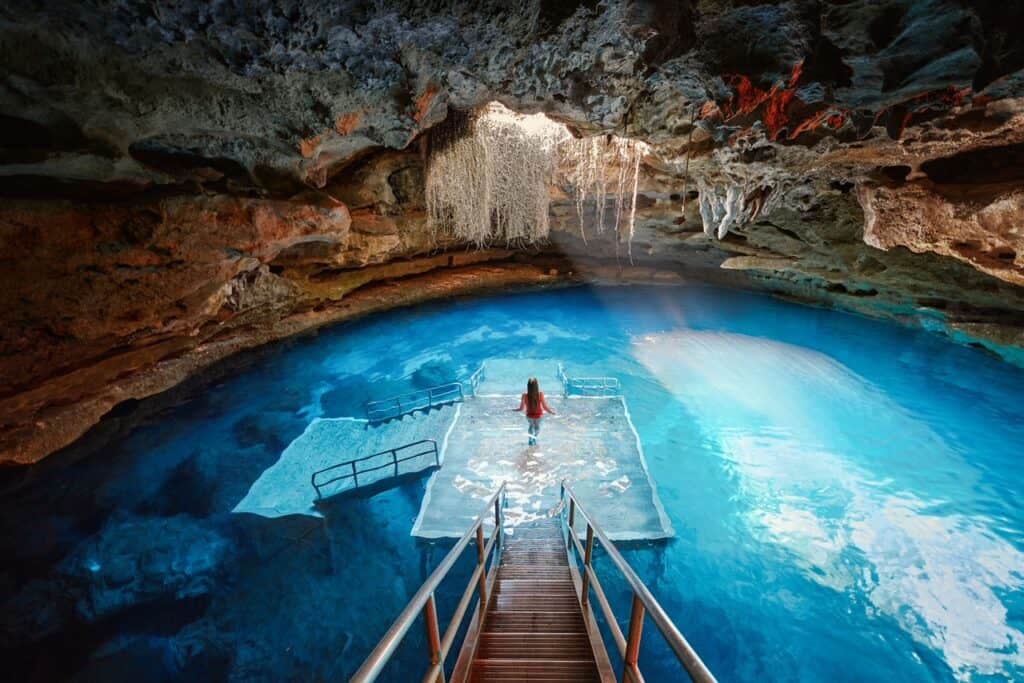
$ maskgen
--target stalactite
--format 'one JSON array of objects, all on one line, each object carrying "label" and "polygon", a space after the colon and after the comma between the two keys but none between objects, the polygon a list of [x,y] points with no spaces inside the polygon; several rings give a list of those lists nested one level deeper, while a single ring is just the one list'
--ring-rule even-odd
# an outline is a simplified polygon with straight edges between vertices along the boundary
[{"label": "stalactite", "polygon": [[632,265],[632,243],[635,227],[635,219],[637,204],[639,173],[639,169],[642,157],[641,152],[635,149],[634,154],[633,183],[629,223],[628,242],[628,254]]},{"label": "stalactite", "polygon": [[[597,233],[602,233],[606,227],[606,213],[609,189],[615,196],[613,208],[615,215],[612,227],[618,241],[625,232],[629,242],[634,234],[639,169],[643,156],[649,152],[649,145],[640,141],[608,135],[566,140],[560,146],[563,159],[567,167],[567,177],[573,193],[581,232],[585,240],[585,211],[588,198],[593,201]],[[632,198],[626,197],[632,187]],[[628,210],[628,221],[622,221]]]},{"label": "stalactite", "polygon": [[634,233],[640,164],[649,147],[642,142],[605,134],[576,140],[565,127],[541,115],[522,116],[494,102],[475,116],[469,116],[439,129],[428,158],[425,194],[428,215],[434,230],[443,229],[481,248],[500,239],[507,244],[527,244],[546,238],[549,232],[549,188],[559,167],[566,173],[579,219],[581,239],[586,242],[585,216],[588,203],[593,201],[597,233],[605,232],[610,191],[614,196],[612,225],[618,245],[624,237],[630,244]]},{"label": "stalactite", "polygon": [[695,126],[695,121],[697,108],[693,107],[691,110],[690,128],[688,133],[683,182],[683,188],[681,206],[681,213],[685,215],[689,178],[689,170],[690,160],[692,153],[692,147],[693,133]]},{"label": "stalactite", "polygon": [[427,170],[426,195],[427,211],[434,229],[446,229],[481,248],[496,240],[511,244],[532,243],[546,238],[549,231],[549,187],[553,181],[557,158],[557,143],[570,136],[565,128],[541,115],[525,116],[516,114],[495,103],[490,105],[443,145],[431,152]]},{"label": "stalactite", "polygon": [[756,220],[759,216],[769,213],[777,204],[781,195],[778,188],[730,179],[723,185],[716,185],[706,181],[699,182],[699,205],[703,228],[706,235],[724,239],[733,227],[739,227]]}]

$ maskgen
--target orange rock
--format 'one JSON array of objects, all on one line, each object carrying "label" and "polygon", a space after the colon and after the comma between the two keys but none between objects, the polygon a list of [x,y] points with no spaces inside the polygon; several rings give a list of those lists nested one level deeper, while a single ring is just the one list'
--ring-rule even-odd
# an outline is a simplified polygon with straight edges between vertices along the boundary
[{"label": "orange rock", "polygon": [[429,84],[422,94],[416,99],[414,118],[418,122],[422,122],[426,115],[435,97],[439,92],[439,88],[433,84]]},{"label": "orange rock", "polygon": [[315,154],[321,142],[322,135],[318,135],[309,138],[305,138],[300,141],[300,153],[305,158],[312,158]]},{"label": "orange rock", "polygon": [[354,131],[359,125],[361,118],[361,114],[357,112],[353,112],[341,115],[337,119],[335,125],[335,131],[341,135],[348,135]]}]

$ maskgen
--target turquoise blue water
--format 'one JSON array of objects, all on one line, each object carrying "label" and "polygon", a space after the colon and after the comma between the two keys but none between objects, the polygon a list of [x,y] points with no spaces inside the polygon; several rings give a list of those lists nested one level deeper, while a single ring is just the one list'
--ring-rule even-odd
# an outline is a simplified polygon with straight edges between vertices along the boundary
[{"label": "turquoise blue water", "polygon": [[[373,317],[251,354],[213,383],[191,385],[173,404],[151,411],[154,402],[119,412],[92,440],[95,452],[72,451],[35,470],[11,474],[0,507],[0,554],[11,559],[0,577],[0,648],[19,680],[337,680],[352,673],[451,543],[416,540],[409,535],[426,481],[415,478],[371,497],[340,499],[321,520],[300,516],[272,519],[230,513],[255,479],[315,417],[357,415],[364,400],[467,376],[486,358],[523,357],[525,378],[531,359],[568,361],[618,376],[676,538],[625,547],[625,554],[721,681],[984,681],[1024,679],[1024,372],[979,352],[922,332],[744,293],[693,287],[580,289],[456,301]],[[640,660],[648,681],[679,680],[678,668],[649,623]],[[417,680],[426,654],[418,625],[385,679]],[[629,595],[601,556],[598,570],[622,619],[628,616]],[[438,597],[443,624],[472,567],[464,562]]]}]

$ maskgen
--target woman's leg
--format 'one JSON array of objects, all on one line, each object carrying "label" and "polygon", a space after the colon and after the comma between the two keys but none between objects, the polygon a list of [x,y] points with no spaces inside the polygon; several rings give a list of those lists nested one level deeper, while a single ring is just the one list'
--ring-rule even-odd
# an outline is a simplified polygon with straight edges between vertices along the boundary
[{"label": "woman's leg", "polygon": [[540,419],[530,418],[528,419],[529,425],[529,445],[534,445],[538,442],[536,438],[539,433]]}]

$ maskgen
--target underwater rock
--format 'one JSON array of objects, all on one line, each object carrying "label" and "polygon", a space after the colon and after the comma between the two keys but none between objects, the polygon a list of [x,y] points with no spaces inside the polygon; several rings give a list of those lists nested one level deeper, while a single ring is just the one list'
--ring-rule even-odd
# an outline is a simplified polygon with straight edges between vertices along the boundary
[{"label": "underwater rock", "polygon": [[457,370],[450,361],[438,360],[431,360],[418,367],[413,373],[412,378],[412,382],[416,388],[421,389],[437,386],[458,381]]},{"label": "underwater rock", "polygon": [[236,422],[232,428],[232,433],[237,444],[243,448],[258,446],[279,453],[291,439],[298,435],[305,426],[306,421],[289,412],[264,410],[256,414],[245,415]]},{"label": "underwater rock", "polygon": [[5,603],[0,611],[0,647],[13,648],[25,643],[37,641],[58,631],[66,625],[71,618],[73,609],[74,595],[66,586],[59,582],[37,579],[29,582],[13,597]]},{"label": "underwater rock", "polygon": [[384,398],[400,393],[406,388],[391,382],[372,382],[364,375],[351,375],[340,378],[337,386],[324,392],[319,399],[324,417],[365,417],[364,405],[367,401]]},{"label": "underwater rock", "polygon": [[165,516],[184,515],[203,517],[230,512],[245,495],[251,483],[280,456],[283,446],[276,447],[276,435],[272,442],[239,448],[227,443],[199,448],[173,468],[152,495],[145,497],[136,509],[140,514]]},{"label": "underwater rock", "polygon": [[166,681],[181,680],[181,674],[173,665],[170,646],[173,641],[167,637],[140,635],[127,635],[116,637],[100,646],[92,655],[85,669],[74,676],[76,682],[120,680],[139,680]]},{"label": "underwater rock", "polygon": [[234,550],[232,542],[210,525],[189,516],[180,515],[175,517],[126,519],[109,522],[96,536],[87,540],[56,568],[57,578],[68,587],[68,593],[75,596],[75,615],[89,624],[130,608],[161,599],[183,600],[208,595],[215,585],[225,580]]},{"label": "underwater rock", "polygon": [[83,542],[56,566],[48,578],[31,580],[4,604],[0,621],[0,645],[8,648],[38,641],[77,624],[93,624],[153,605],[161,605],[157,612],[166,623],[173,606],[180,605],[185,616],[195,611],[196,600],[206,600],[215,586],[224,584],[230,577],[235,548],[232,542],[209,523],[184,515],[162,518],[124,518],[110,522],[97,534]]}]

